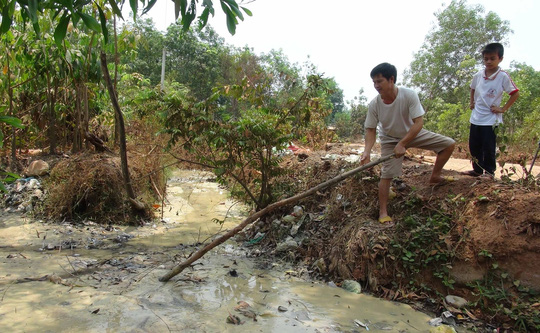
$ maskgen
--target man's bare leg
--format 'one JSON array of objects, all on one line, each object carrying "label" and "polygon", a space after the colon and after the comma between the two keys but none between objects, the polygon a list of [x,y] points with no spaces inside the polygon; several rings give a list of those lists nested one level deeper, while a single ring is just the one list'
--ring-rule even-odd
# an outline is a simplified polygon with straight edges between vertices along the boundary
[{"label": "man's bare leg", "polygon": [[381,219],[388,216],[387,208],[389,197],[389,192],[392,178],[381,178],[379,184],[379,219]]},{"label": "man's bare leg", "polygon": [[451,156],[455,147],[455,144],[452,144],[452,145],[446,148],[437,154],[437,156],[429,182],[430,184],[434,184],[442,182],[444,180],[441,174],[444,166],[447,162]]}]

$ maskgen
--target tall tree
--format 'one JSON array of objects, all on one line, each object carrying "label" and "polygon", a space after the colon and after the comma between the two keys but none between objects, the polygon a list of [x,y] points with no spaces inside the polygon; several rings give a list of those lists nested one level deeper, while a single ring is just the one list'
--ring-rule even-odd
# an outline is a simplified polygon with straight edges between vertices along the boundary
[{"label": "tall tree", "polygon": [[221,76],[221,65],[219,55],[222,51],[224,43],[223,38],[219,37],[211,27],[207,27],[203,30],[193,29],[184,32],[182,28],[176,25],[171,25],[168,29],[165,40],[165,44],[167,55],[166,65],[168,74],[168,78],[185,85],[190,88],[191,92],[197,99],[201,100],[210,97],[212,90]]},{"label": "tall tree", "polygon": [[164,37],[162,33],[156,29],[154,22],[150,19],[143,19],[124,25],[120,35],[118,46],[120,57],[120,61],[123,65],[128,73],[138,73],[149,79],[152,85],[158,85],[161,79],[162,57],[162,52],[164,45]]},{"label": "tall tree", "polygon": [[520,96],[516,102],[509,111],[504,116],[504,125],[509,135],[509,138],[512,144],[519,147],[524,150],[535,148],[540,138],[540,71],[535,70],[534,68],[523,63],[513,63],[510,74],[520,91]]},{"label": "tall tree", "polygon": [[328,98],[332,105],[332,111],[330,116],[330,122],[333,122],[336,116],[344,111],[345,104],[344,103],[344,98],[343,91],[335,80],[334,78],[328,78],[326,79],[329,90],[329,94]]}]

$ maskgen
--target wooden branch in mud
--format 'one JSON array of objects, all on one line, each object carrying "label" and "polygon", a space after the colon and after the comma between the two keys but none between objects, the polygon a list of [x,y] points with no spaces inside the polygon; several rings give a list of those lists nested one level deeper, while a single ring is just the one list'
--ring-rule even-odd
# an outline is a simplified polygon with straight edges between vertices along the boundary
[{"label": "wooden branch in mud", "polygon": [[90,267],[83,268],[72,272],[67,272],[63,274],[56,275],[55,273],[51,274],[47,274],[43,276],[37,277],[26,277],[10,280],[6,280],[0,281],[0,285],[17,284],[32,282],[39,282],[48,281],[57,284],[63,280],[68,278],[77,277],[88,274],[90,274],[96,271],[101,268],[101,266],[108,262],[111,259],[104,259],[94,264]]},{"label": "wooden branch in mud", "polygon": [[285,199],[279,201],[269,205],[246,218],[245,220],[222,236],[216,239],[192,255],[192,256],[182,263],[173,268],[170,272],[160,278],[159,281],[166,282],[181,272],[208,252],[215,247],[223,243],[227,240],[232,237],[254,221],[278,208],[286,205],[295,203],[321,190],[336,184],[357,173],[363,171],[390,159],[394,157],[394,154],[391,154],[344,173],[337,176],[306,191]]}]

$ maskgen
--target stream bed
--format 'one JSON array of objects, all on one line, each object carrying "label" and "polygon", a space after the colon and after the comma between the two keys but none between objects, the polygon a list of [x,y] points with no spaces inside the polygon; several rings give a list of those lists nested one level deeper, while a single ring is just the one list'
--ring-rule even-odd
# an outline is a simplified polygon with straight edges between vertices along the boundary
[{"label": "stream bed", "polygon": [[66,223],[51,224],[10,213],[0,214],[0,332],[306,332],[428,332],[430,316],[403,304],[383,300],[364,294],[356,294],[322,282],[306,280],[297,268],[278,260],[274,262],[266,257],[253,257],[240,245],[231,240],[216,248],[167,283],[159,282],[160,278],[215,236],[236,225],[247,216],[247,208],[229,199],[227,191],[211,180],[212,175],[204,172],[180,170],[174,173],[168,183],[166,201],[155,222],[139,227],[104,225],[91,221],[76,224]]}]

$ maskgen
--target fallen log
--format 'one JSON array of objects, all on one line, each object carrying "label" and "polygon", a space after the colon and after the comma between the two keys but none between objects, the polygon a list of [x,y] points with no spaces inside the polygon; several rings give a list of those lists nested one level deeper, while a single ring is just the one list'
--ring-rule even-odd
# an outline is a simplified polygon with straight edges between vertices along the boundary
[{"label": "fallen log", "polygon": [[159,281],[166,282],[183,271],[186,268],[199,259],[213,248],[223,243],[230,238],[261,217],[280,207],[297,202],[302,199],[307,197],[321,190],[336,184],[353,175],[377,165],[394,157],[394,154],[391,154],[341,174],[304,192],[298,194],[271,204],[264,208],[249,216],[241,223],[222,236],[216,239],[196,252],[186,260],[172,269],[170,272],[160,278]]}]

